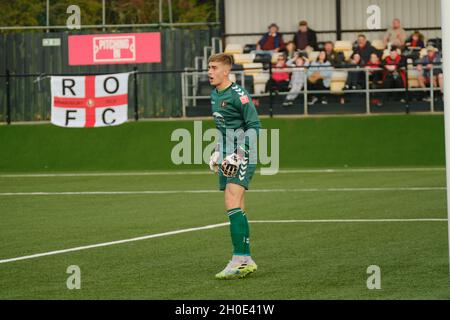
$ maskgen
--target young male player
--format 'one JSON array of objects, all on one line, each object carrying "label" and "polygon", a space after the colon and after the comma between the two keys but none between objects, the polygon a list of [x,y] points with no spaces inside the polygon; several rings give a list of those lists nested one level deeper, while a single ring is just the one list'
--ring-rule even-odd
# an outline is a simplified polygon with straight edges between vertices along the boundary
[{"label": "young male player", "polygon": [[[208,64],[208,76],[211,85],[215,87],[211,95],[212,111],[217,128],[222,134],[222,143],[211,156],[209,165],[212,170],[219,173],[219,180],[220,190],[224,191],[225,199],[225,204],[230,222],[230,230],[233,247],[233,255],[231,261],[220,273],[216,274],[217,279],[231,279],[242,278],[257,270],[257,266],[250,256],[249,227],[244,205],[244,194],[247,189],[256,168],[256,161],[248,161],[255,158],[255,151],[250,145],[256,141],[243,140],[230,137],[227,133],[239,131],[250,137],[256,137],[260,127],[260,123],[257,112],[251,98],[245,89],[229,80],[229,76],[233,62],[232,56],[224,54],[215,54],[210,57]],[[221,158],[225,159],[219,164]]]}]

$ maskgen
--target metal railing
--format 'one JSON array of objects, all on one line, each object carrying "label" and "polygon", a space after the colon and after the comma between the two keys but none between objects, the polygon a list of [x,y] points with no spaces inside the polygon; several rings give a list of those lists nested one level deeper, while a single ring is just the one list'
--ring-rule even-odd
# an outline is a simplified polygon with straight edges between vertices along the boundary
[{"label": "metal railing", "polygon": [[[370,95],[396,92],[405,93],[406,105],[409,105],[409,92],[429,92],[430,100],[430,111],[435,113],[434,93],[441,88],[435,87],[432,80],[429,88],[416,88],[410,87],[407,79],[406,87],[395,89],[387,88],[375,89],[370,87],[370,72],[384,70],[382,69],[350,68],[334,68],[329,71],[336,72],[365,72],[365,87],[361,89],[340,91],[320,90],[310,90],[308,87],[308,78],[307,67],[290,67],[283,69],[278,69],[274,68],[270,65],[268,70],[257,68],[241,70],[233,70],[232,72],[241,86],[246,87],[246,76],[248,72],[252,70],[267,74],[269,80],[275,72],[291,72],[302,71],[304,84],[302,90],[285,92],[277,92],[269,85],[268,91],[261,92],[251,95],[255,98],[262,98],[269,97],[269,105],[270,115],[273,115],[273,109],[274,103],[273,99],[276,95],[283,96],[291,94],[303,95],[304,114],[309,115],[309,110],[308,99],[310,95],[315,94],[334,95],[365,94],[365,114],[372,114],[371,107]],[[205,84],[208,83],[207,71],[193,68],[187,68],[179,70],[140,71],[137,67],[128,72],[133,72],[132,82],[133,80],[133,100],[131,105],[134,106],[134,116],[135,120],[139,120],[139,97],[146,93],[139,90],[139,75],[153,75],[172,74],[179,75],[174,81],[178,82],[181,93],[178,99],[181,99],[181,117],[187,117],[187,106],[197,106],[199,100],[210,100],[210,95],[198,95],[199,84],[202,80]],[[5,98],[6,105],[5,112],[5,122],[10,124],[12,120],[11,113],[12,107],[12,89],[11,80],[17,78],[37,78],[32,82],[39,87],[42,79],[51,76],[80,76],[109,74],[111,73],[96,73],[46,74],[20,74],[10,73],[7,69],[6,74],[0,74],[0,78],[4,78]],[[430,73],[430,78],[433,77],[435,69],[441,65],[431,66]],[[408,73],[412,71],[407,68],[402,68],[405,72],[405,78],[408,79]],[[146,88],[142,87],[141,90]]]},{"label": "metal railing", "polygon": [[[274,95],[285,96],[292,94],[303,95],[304,114],[308,116],[308,97],[315,94],[330,95],[365,94],[365,114],[371,114],[371,102],[370,95],[397,92],[405,94],[406,106],[406,112],[410,112],[408,106],[410,102],[409,92],[429,92],[430,98],[430,112],[435,112],[434,92],[442,89],[435,87],[433,81],[430,81],[430,86],[425,88],[419,87],[412,87],[409,83],[409,74],[412,70],[419,72],[417,69],[411,69],[411,66],[399,68],[405,75],[405,82],[403,88],[371,88],[370,73],[377,71],[385,71],[385,69],[379,68],[367,68],[363,67],[357,68],[346,65],[341,68],[337,68],[330,66],[322,66],[333,73],[352,72],[364,72],[364,88],[360,89],[340,90],[308,90],[308,69],[312,67],[316,68],[319,66],[311,66],[276,68],[270,64],[268,69],[260,68],[252,68],[236,71],[232,71],[232,74],[240,75],[240,84],[245,88],[245,76],[246,72],[257,71],[263,74],[267,74],[270,80],[274,73],[282,72],[303,72],[303,88],[299,91],[288,91],[284,92],[280,91],[275,92],[270,84],[267,92],[250,94],[254,98],[270,97],[269,108],[271,117],[273,114],[273,99]],[[197,100],[210,99],[210,96],[197,96],[198,82],[201,77],[207,75],[207,70],[198,71],[191,69],[187,69],[182,76],[183,95],[182,100],[183,115],[186,116],[186,108],[191,100],[193,101],[192,105],[197,107]],[[430,73],[430,79],[434,78],[434,70],[442,66],[439,64],[431,64]],[[333,81],[332,76],[329,81]],[[341,76],[340,81],[343,81]]]},{"label": "metal railing", "polygon": [[[192,99],[193,106],[197,106],[197,100],[210,99],[210,96],[200,96],[196,94],[198,89],[198,82],[201,77],[207,78],[207,71],[198,71],[188,68],[186,68],[184,73],[181,75],[182,97],[182,113],[184,118],[187,115],[186,110],[188,105],[188,101]],[[239,81],[241,86],[245,88],[245,71],[244,70],[240,71],[233,71],[231,74],[240,76]]]},{"label": "metal railing", "polygon": [[[187,22],[183,23],[182,22],[178,23],[160,23],[138,24],[112,24],[80,25],[78,29],[118,29],[141,28],[159,28],[186,27],[199,27],[203,26],[208,27],[213,26],[217,26],[220,24],[216,22]],[[25,30],[66,30],[73,31],[70,29],[65,25],[60,25],[58,26],[1,26],[0,31]]]}]

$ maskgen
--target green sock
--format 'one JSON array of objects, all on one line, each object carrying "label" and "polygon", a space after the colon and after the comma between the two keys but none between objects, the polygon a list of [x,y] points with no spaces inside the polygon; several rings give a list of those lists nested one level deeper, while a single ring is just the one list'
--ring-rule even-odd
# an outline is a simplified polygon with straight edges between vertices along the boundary
[{"label": "green sock", "polygon": [[250,255],[249,234],[249,228],[247,219],[245,215],[239,207],[234,209],[228,210],[228,214],[230,222],[230,230],[233,247],[233,255],[241,255],[248,256]]},{"label": "green sock", "polygon": [[244,245],[245,253],[246,251],[249,257],[250,255],[250,230],[248,220],[245,212],[243,210],[242,212],[244,216],[246,228],[245,234],[246,238]]}]

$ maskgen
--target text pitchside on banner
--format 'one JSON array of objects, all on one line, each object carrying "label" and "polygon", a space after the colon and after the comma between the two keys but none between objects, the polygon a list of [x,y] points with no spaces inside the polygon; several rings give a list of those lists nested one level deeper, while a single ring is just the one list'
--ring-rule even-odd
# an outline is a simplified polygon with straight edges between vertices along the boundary
[{"label": "text pitchside on banner", "polygon": [[88,65],[111,64],[161,63],[161,37],[159,32],[146,32],[144,33],[104,34],[86,35],[73,35],[68,37],[68,41],[69,65]]},{"label": "text pitchside on banner", "polygon": [[84,127],[100,127],[120,125],[128,120],[128,81],[129,73],[122,73],[118,74],[114,74],[94,76],[51,76],[51,83],[52,102],[51,115],[51,123],[58,126],[65,127],[73,127],[77,128]]}]

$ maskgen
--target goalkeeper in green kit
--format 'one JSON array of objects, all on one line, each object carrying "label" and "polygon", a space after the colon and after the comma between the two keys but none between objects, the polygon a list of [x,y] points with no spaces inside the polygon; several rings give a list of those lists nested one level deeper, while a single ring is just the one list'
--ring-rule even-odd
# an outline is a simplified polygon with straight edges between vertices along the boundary
[{"label": "goalkeeper in green kit", "polygon": [[222,136],[222,142],[216,146],[216,150],[212,155],[209,163],[211,170],[218,173],[220,190],[224,191],[225,199],[225,204],[230,222],[230,230],[233,247],[233,255],[231,260],[225,268],[215,276],[219,279],[233,279],[242,278],[256,271],[257,266],[250,256],[249,225],[245,212],[244,195],[256,168],[256,141],[259,129],[260,123],[256,109],[248,93],[243,88],[228,79],[233,63],[233,57],[226,54],[215,54],[210,57],[208,64],[208,76],[211,85],[215,87],[211,95],[212,111],[216,125]]}]

